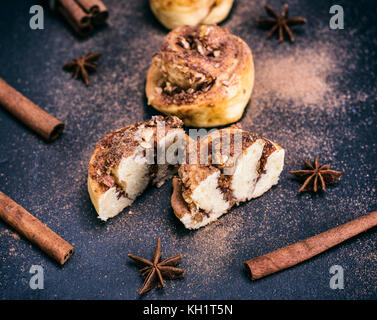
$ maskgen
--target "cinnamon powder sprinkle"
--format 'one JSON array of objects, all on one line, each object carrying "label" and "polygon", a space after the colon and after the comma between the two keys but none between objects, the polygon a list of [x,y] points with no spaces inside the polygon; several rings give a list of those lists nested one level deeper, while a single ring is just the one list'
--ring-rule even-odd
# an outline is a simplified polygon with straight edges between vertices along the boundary
[{"label": "cinnamon powder sprinkle", "polygon": [[297,49],[293,54],[281,56],[279,55],[272,55],[264,59],[255,61],[256,67],[254,99],[262,100],[271,96],[274,98],[292,102],[295,105],[301,105],[308,106],[314,104],[322,108],[325,103],[326,96],[332,93],[333,89],[332,83],[328,81],[328,77],[333,74],[340,71],[334,61],[333,57],[325,50],[317,47],[316,49]]}]

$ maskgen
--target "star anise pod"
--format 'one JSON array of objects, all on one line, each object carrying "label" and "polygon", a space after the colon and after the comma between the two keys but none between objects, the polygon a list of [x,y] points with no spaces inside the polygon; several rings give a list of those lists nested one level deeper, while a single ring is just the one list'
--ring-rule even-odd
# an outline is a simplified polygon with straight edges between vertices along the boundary
[{"label": "star anise pod", "polygon": [[90,82],[89,76],[89,72],[95,71],[98,65],[97,60],[101,57],[103,53],[88,53],[86,55],[73,60],[63,66],[63,70],[69,71],[72,72],[72,75],[74,79],[76,79],[80,76],[84,83],[88,86]]},{"label": "star anise pod", "polygon": [[129,257],[138,263],[140,273],[145,279],[142,287],[139,291],[140,295],[145,293],[149,291],[157,285],[160,288],[165,286],[164,279],[176,279],[184,275],[186,271],[185,269],[176,268],[175,266],[178,264],[182,257],[182,254],[177,255],[166,259],[160,262],[161,256],[161,241],[159,237],[157,241],[157,246],[154,254],[153,261],[150,261],[141,257],[132,254],[128,254]]},{"label": "star anise pod", "polygon": [[277,12],[268,5],[263,6],[270,17],[257,19],[257,22],[263,27],[270,29],[266,37],[268,39],[272,37],[278,31],[278,42],[281,43],[284,39],[284,32],[287,33],[291,42],[296,41],[290,28],[292,26],[305,24],[308,21],[304,18],[300,17],[288,17],[288,4],[284,4],[282,12],[280,17]]},{"label": "star anise pod", "polygon": [[292,174],[300,180],[304,182],[298,192],[307,191],[311,191],[311,190],[315,192],[319,191],[320,186],[324,191],[327,185],[335,183],[335,181],[339,179],[344,172],[332,170],[330,170],[330,164],[326,164],[321,166],[319,165],[318,156],[316,156],[315,160],[313,165],[308,162],[304,160],[306,168],[305,170],[290,171],[291,175]]}]

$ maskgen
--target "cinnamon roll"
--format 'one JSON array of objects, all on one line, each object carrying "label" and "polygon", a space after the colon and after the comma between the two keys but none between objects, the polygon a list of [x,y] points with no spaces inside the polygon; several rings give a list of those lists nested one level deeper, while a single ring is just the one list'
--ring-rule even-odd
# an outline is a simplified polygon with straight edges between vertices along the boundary
[{"label": "cinnamon roll", "polygon": [[230,11],[234,0],[150,0],[151,9],[159,21],[168,29],[173,29],[179,26],[187,25],[210,24],[215,24],[220,22],[226,18]]},{"label": "cinnamon roll", "polygon": [[[197,229],[211,223],[227,212],[235,205],[260,196],[277,183],[284,164],[284,150],[277,144],[254,133],[248,132],[236,127],[232,127],[216,131],[200,141],[200,159],[205,160],[195,164],[189,163],[182,164],[178,171],[179,177],[173,178],[173,192],[171,203],[175,214],[187,229]],[[207,157],[202,158],[203,150],[206,150]]]},{"label": "cinnamon roll", "polygon": [[148,103],[164,114],[174,115],[182,119],[187,126],[202,127],[212,127],[224,125],[238,121],[241,117],[251,95],[254,82],[254,65],[251,51],[247,44],[238,37],[230,34],[228,30],[214,25],[203,25],[199,26],[185,26],[176,28],[165,37],[159,52],[152,58],[152,64],[147,73],[146,92]]},{"label": "cinnamon roll", "polygon": [[130,125],[110,133],[98,143],[91,157],[88,169],[88,191],[92,202],[101,220],[106,220],[117,215],[126,207],[131,205],[134,201],[150,184],[159,187],[168,179],[177,172],[179,160],[176,155],[184,154],[187,136],[182,128],[183,122],[175,117],[167,117],[157,116],[146,122],[141,122]]}]

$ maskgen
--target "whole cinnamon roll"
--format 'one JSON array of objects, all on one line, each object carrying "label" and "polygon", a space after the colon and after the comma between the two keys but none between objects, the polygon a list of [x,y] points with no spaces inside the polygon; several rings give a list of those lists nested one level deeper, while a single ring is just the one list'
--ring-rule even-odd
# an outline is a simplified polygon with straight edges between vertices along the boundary
[{"label": "whole cinnamon roll", "polygon": [[161,112],[170,115],[175,115],[182,119],[187,126],[202,127],[211,127],[223,125],[239,121],[250,98],[254,82],[254,65],[251,51],[247,44],[238,37],[230,34],[228,30],[214,25],[202,25],[200,26],[187,26],[179,27],[170,32],[165,38],[159,52],[152,58],[152,64],[147,73],[146,92],[148,103]]},{"label": "whole cinnamon roll", "polygon": [[230,11],[234,0],[150,0],[151,9],[159,21],[168,29],[173,29],[179,26],[187,25],[210,24],[215,24],[220,22],[226,18]]}]

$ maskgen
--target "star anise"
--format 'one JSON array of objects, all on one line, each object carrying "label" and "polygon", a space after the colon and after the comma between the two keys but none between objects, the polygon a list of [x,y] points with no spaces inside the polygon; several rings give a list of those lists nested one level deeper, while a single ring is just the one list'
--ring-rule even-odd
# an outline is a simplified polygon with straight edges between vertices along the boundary
[{"label": "star anise", "polygon": [[308,21],[304,18],[300,17],[288,17],[288,4],[284,4],[282,12],[280,17],[277,12],[268,5],[263,6],[270,17],[257,19],[257,21],[261,26],[267,28],[271,28],[266,36],[267,39],[271,38],[277,31],[278,33],[278,42],[281,43],[284,39],[284,32],[287,33],[291,42],[296,41],[291,30],[289,26],[300,25],[304,24]]},{"label": "star anise", "polygon": [[74,79],[76,79],[80,76],[84,83],[88,86],[90,82],[89,76],[89,72],[95,71],[98,65],[97,60],[101,57],[103,53],[89,53],[84,56],[77,58],[66,64],[63,67],[64,70],[72,72],[72,75]]},{"label": "star anise", "polygon": [[318,156],[316,156],[315,160],[313,165],[308,162],[304,160],[305,165],[307,169],[303,170],[291,171],[289,172],[300,180],[304,182],[298,192],[307,191],[311,191],[311,190],[315,192],[319,191],[319,186],[324,190],[326,189],[326,185],[332,184],[341,177],[344,172],[332,170],[330,170],[330,164],[326,164],[321,166],[319,165]]},{"label": "star anise", "polygon": [[165,286],[164,279],[176,279],[184,275],[186,271],[185,269],[176,268],[175,266],[178,264],[182,257],[182,254],[177,255],[166,259],[160,262],[161,256],[161,241],[158,237],[156,250],[154,254],[153,261],[150,261],[141,257],[136,256],[132,254],[128,254],[128,256],[139,264],[139,270],[141,274],[145,279],[142,287],[139,291],[140,295],[147,292],[157,285],[160,288]]}]

